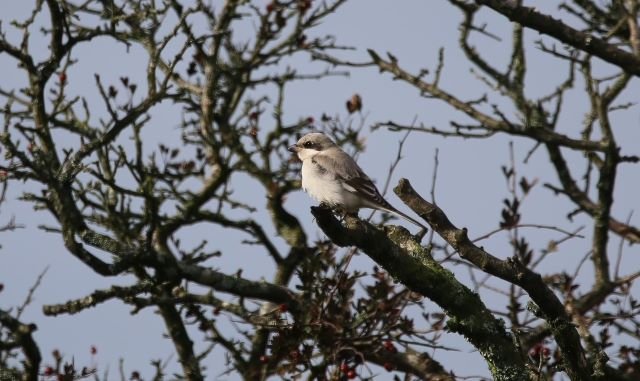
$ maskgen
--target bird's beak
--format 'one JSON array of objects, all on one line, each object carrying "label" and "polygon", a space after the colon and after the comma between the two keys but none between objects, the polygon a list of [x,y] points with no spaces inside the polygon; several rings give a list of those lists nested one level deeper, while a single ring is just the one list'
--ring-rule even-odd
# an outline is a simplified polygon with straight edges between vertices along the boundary
[{"label": "bird's beak", "polygon": [[297,144],[295,144],[293,145],[289,147],[288,146],[288,151],[292,152],[293,153],[297,153],[299,150],[299,146],[298,148]]}]

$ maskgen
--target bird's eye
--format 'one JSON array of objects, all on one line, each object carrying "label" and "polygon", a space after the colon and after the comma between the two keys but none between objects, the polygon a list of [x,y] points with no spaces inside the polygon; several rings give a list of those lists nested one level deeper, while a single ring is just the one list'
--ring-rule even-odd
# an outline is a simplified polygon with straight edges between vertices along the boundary
[{"label": "bird's eye", "polygon": [[314,144],[310,141],[307,141],[303,143],[303,146],[306,148],[312,148]]}]

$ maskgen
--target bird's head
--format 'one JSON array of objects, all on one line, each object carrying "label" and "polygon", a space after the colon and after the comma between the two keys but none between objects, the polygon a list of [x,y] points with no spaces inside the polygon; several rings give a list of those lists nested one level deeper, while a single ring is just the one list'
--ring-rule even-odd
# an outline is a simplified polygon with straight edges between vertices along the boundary
[{"label": "bird's head", "polygon": [[304,161],[305,159],[313,157],[318,153],[325,150],[336,146],[336,144],[326,135],[322,133],[309,133],[300,138],[297,143],[288,148],[289,151],[297,154],[300,160]]}]

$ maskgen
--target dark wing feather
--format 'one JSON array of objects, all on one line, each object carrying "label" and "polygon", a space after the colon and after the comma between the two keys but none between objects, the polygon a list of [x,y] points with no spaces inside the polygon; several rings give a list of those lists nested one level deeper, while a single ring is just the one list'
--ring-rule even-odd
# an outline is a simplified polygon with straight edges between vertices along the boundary
[{"label": "dark wing feather", "polygon": [[311,160],[317,165],[319,170],[325,172],[327,169],[334,173],[336,178],[341,180],[347,185],[346,190],[356,193],[371,204],[392,210],[395,210],[383,197],[369,177],[368,177],[351,157],[342,150],[335,150],[331,156],[324,154],[317,155]]},{"label": "dark wing feather", "polygon": [[318,171],[323,174],[333,173],[336,179],[341,179],[344,183],[345,190],[356,193],[364,200],[370,203],[370,207],[377,209],[384,209],[390,212],[395,213],[422,228],[427,229],[421,223],[394,208],[385,200],[369,177],[363,171],[352,158],[337,147],[336,151],[331,152],[331,156],[324,154],[318,154],[311,160],[316,166]]},{"label": "dark wing feather", "polygon": [[380,206],[391,210],[395,210],[383,197],[375,186],[373,182],[367,177],[355,177],[353,178],[344,180],[346,184],[354,188],[361,197],[366,200],[370,202],[374,205]]}]

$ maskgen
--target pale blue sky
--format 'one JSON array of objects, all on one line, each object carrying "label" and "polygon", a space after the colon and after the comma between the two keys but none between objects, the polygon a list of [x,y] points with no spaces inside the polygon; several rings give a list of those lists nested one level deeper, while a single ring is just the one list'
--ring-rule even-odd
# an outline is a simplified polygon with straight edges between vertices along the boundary
[{"label": "pale blue sky", "polygon": [[[161,337],[164,329],[161,319],[149,309],[130,317],[130,308],[118,302],[110,302],[73,316],[44,317],[40,311],[43,304],[62,302],[114,284],[130,284],[130,278],[105,279],[98,276],[66,252],[58,236],[37,230],[37,225],[53,221],[47,214],[33,211],[30,205],[14,200],[21,188],[15,183],[0,214],[0,223],[13,216],[28,228],[0,235],[0,280],[6,287],[0,295],[0,307],[7,308],[21,302],[38,274],[48,265],[49,270],[23,320],[36,322],[39,328],[36,334],[46,364],[51,360],[50,351],[56,347],[82,365],[90,363],[89,346],[96,345],[99,351],[97,358],[100,371],[109,366],[113,375],[117,370],[118,358],[124,357],[127,373],[136,368],[150,377],[149,359],[167,359],[174,351],[169,341]],[[463,15],[446,1],[390,1],[352,0],[316,30],[316,34],[333,33],[340,44],[354,46],[357,50],[344,54],[354,60],[365,60],[367,48],[393,53],[406,68],[416,71],[423,67],[434,69],[439,47],[445,47],[445,66],[441,82],[442,87],[464,99],[474,99],[489,90],[469,72],[469,65],[458,48],[458,25]],[[431,184],[434,150],[440,149],[440,163],[436,199],[455,224],[467,227],[472,238],[497,228],[502,199],[508,196],[499,165],[508,164],[508,136],[497,136],[489,140],[470,141],[415,133],[407,141],[403,160],[395,171],[391,184],[395,185],[400,177],[408,178],[427,197]],[[312,115],[317,121],[324,112],[346,118],[344,101],[356,91],[364,100],[365,134],[370,135],[369,126],[375,122],[391,120],[408,124],[415,118],[428,126],[447,127],[450,120],[467,120],[441,102],[420,98],[417,90],[373,69],[358,69],[349,78],[337,77],[291,85],[285,105],[284,120],[293,121]],[[100,39],[77,50],[74,57],[81,60],[69,74],[68,93],[85,96],[95,102],[96,96],[93,75],[98,72],[106,83],[125,75],[142,80],[145,65],[136,47],[128,55],[122,46]],[[579,215],[572,224],[564,219],[573,206],[537,185],[523,206],[523,222],[555,225],[570,231],[586,223],[585,240],[572,240],[540,266],[541,271],[566,267],[569,272],[588,250],[591,234],[588,220]],[[243,267],[243,275],[251,279],[270,278],[271,262],[255,247],[240,246],[242,234],[225,232],[209,227],[195,227],[183,235],[183,240],[208,238],[212,246],[226,253],[214,265],[231,273]],[[368,138],[366,151],[359,156],[359,164],[380,184],[384,183],[388,168],[395,157],[399,134],[377,131]],[[529,47],[528,95],[539,95],[551,91],[566,74],[566,67]],[[462,352],[436,353],[436,358],[460,375],[489,374],[482,359],[457,335],[447,335],[444,344],[460,348]],[[621,166],[615,194],[614,215],[621,220],[640,206],[637,195],[640,177],[638,165]],[[482,15],[491,32],[507,38],[500,43],[481,36],[473,39],[483,54],[504,66],[509,58],[508,22],[486,10]],[[515,146],[519,174],[545,182],[557,183],[544,150],[540,148],[526,167],[521,161],[532,146],[531,141],[516,139]],[[179,109],[165,103],[153,112],[154,120],[146,127],[148,140],[174,142],[180,118]],[[636,109],[613,115],[613,123],[624,153],[638,153],[640,112]],[[560,131],[577,137],[587,105],[582,93],[584,86],[580,82],[567,98]],[[313,202],[301,191],[288,197],[287,205],[307,227],[310,239],[323,236],[308,211]],[[8,21],[15,17],[24,18],[34,2],[13,0],[4,2],[0,19],[9,36],[14,36]],[[23,84],[25,79],[17,70],[14,61],[0,54],[0,87],[11,88]],[[504,258],[511,254],[504,233],[482,243],[484,247],[498,257]],[[536,250],[545,247],[550,239],[562,238],[556,232],[523,230]],[[640,247],[625,247],[624,268],[640,268]],[[289,61],[302,71],[315,72],[326,66],[302,57]],[[236,194],[249,201],[254,198],[246,179],[239,178],[235,186]],[[40,58],[46,55],[46,41],[34,34],[31,48]],[[216,379],[223,359],[219,356],[209,364],[208,379]],[[352,266],[370,270],[373,262],[359,255]],[[484,291],[485,303],[499,307],[504,300]],[[265,212],[259,211],[256,216],[269,231],[273,231]],[[387,200],[404,211],[408,209],[390,192]],[[452,268],[467,285],[471,285],[466,270]],[[570,155],[571,165],[582,171],[580,156]],[[581,274],[586,280],[592,272],[588,263]],[[526,37],[529,43],[540,37],[528,30]],[[628,89],[621,100],[634,100],[634,94]],[[636,101],[640,88],[636,78],[633,84]],[[555,2],[545,3],[545,10],[555,11]],[[620,239],[612,235],[611,247],[616,249]],[[610,74],[610,68],[603,67],[600,72]],[[219,378],[233,381],[234,375]],[[493,103],[505,101],[494,96]],[[125,144],[129,133],[120,138]]]}]

